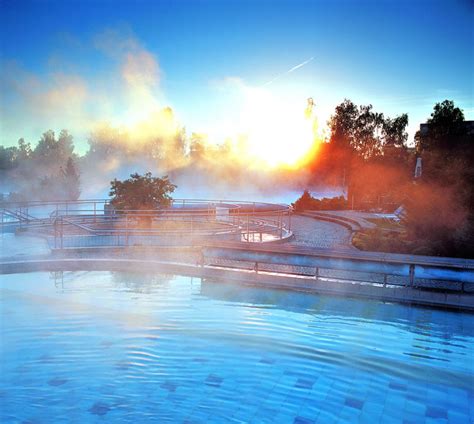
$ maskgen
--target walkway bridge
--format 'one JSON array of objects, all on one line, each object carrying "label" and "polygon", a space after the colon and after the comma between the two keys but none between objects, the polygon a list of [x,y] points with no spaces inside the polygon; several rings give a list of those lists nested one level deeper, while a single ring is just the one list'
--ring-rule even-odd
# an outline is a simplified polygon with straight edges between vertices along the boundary
[{"label": "walkway bridge", "polygon": [[154,246],[194,244],[203,240],[240,241],[251,243],[283,241],[291,237],[291,215],[288,206],[276,204],[225,200],[174,199],[169,207],[153,210],[115,210],[106,199],[92,200],[9,203],[2,203],[0,211],[2,218],[2,232],[9,232],[23,230],[47,237],[52,248],[96,247],[103,246],[130,246],[143,245]]},{"label": "walkway bridge", "polygon": [[291,238],[291,211],[287,206],[262,203],[245,202],[190,200],[174,200],[172,207],[155,211],[115,211],[106,200],[92,200],[73,202],[30,203],[19,205],[2,205],[2,216],[8,216],[11,220],[2,222],[2,229],[10,230],[14,219],[16,227],[47,238],[53,252],[61,257],[75,257],[79,252],[82,257],[131,257],[164,258],[171,250],[182,252],[184,246],[190,254],[185,261],[209,269],[253,279],[291,278],[295,286],[311,287],[315,284],[339,284],[342,280],[347,288],[352,284],[367,284],[371,287],[405,287],[418,293],[426,289],[449,292],[474,293],[474,260],[432,257],[412,255],[404,255],[336,249],[304,248],[300,246],[271,244],[264,241],[281,242]]}]

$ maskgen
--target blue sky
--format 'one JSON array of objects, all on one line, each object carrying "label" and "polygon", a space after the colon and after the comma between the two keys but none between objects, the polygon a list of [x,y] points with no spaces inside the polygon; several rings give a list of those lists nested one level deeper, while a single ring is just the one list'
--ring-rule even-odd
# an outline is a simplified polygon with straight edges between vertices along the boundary
[{"label": "blue sky", "polygon": [[[430,114],[434,103],[448,98],[464,109],[467,119],[474,119],[473,96],[473,28],[474,7],[469,0],[431,1],[282,1],[245,0],[223,1],[5,1],[0,2],[1,127],[0,144],[11,145],[21,136],[34,143],[46,129],[70,128],[82,148],[94,122],[103,119],[117,123],[130,109],[132,102],[139,109],[144,96],[156,106],[170,105],[187,131],[206,131],[218,121],[231,121],[239,106],[239,87],[260,87],[277,76],[282,75],[266,87],[275,98],[304,106],[307,97],[313,97],[324,118],[346,97],[359,104],[371,103],[379,111],[391,116],[407,112],[410,120],[410,135]],[[309,63],[290,73],[284,72],[313,57]],[[124,73],[126,68],[135,74]],[[131,98],[131,84],[135,91]]]}]

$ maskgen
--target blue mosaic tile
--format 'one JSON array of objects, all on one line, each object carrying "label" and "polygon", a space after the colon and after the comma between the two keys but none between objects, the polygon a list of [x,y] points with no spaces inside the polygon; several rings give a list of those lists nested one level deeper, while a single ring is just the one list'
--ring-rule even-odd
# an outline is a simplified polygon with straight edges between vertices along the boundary
[{"label": "blue mosaic tile", "polygon": [[448,421],[450,424],[453,423],[469,423],[469,414],[467,413],[465,414],[461,412],[457,411],[448,411]]},{"label": "blue mosaic tile", "polygon": [[293,422],[293,424],[315,424],[315,421],[311,419],[306,418],[301,416],[296,416]]},{"label": "blue mosaic tile", "polygon": [[407,390],[407,385],[395,382],[390,382],[389,384],[389,388],[396,390],[405,391]]},{"label": "blue mosaic tile", "polygon": [[312,389],[315,382],[314,380],[310,380],[301,378],[299,378],[295,384],[295,387],[299,388]]},{"label": "blue mosaic tile", "polygon": [[89,410],[90,413],[96,415],[102,416],[107,414],[110,410],[111,409],[109,405],[103,402],[99,402],[96,402]]},{"label": "blue mosaic tile", "polygon": [[128,361],[118,361],[115,366],[116,369],[119,370],[127,370],[129,369],[130,365]]},{"label": "blue mosaic tile", "polygon": [[221,384],[223,380],[222,378],[213,374],[211,374],[206,378],[205,383],[207,385],[216,387],[220,387]]},{"label": "blue mosaic tile", "polygon": [[54,362],[54,357],[46,354],[43,355],[39,357],[39,361],[42,363],[50,363]]},{"label": "blue mosaic tile", "polygon": [[424,404],[420,402],[411,400],[406,400],[405,405],[405,411],[408,413],[413,414],[417,416],[424,416],[425,412],[426,412],[426,408]]},{"label": "blue mosaic tile", "polygon": [[56,377],[48,381],[48,385],[53,386],[59,386],[64,384],[69,380],[65,379],[64,379]]},{"label": "blue mosaic tile", "polygon": [[359,410],[363,408],[364,402],[360,400],[355,398],[347,397],[345,400],[345,405]]},{"label": "blue mosaic tile", "polygon": [[385,415],[383,415],[380,420],[380,424],[400,424],[400,418],[398,417],[393,417]]},{"label": "blue mosaic tile", "polygon": [[176,384],[168,381],[166,381],[166,382],[160,385],[160,387],[171,392],[174,392],[176,390],[177,386]]},{"label": "blue mosaic tile", "polygon": [[442,418],[447,419],[447,411],[444,409],[439,407],[431,406],[427,406],[426,409],[425,415],[426,417],[435,418]]},{"label": "blue mosaic tile", "polygon": [[361,414],[361,410],[350,407],[346,405],[347,406],[343,406],[338,416],[339,419],[338,422],[345,423],[355,423],[359,421],[358,419]]},{"label": "blue mosaic tile", "polygon": [[316,424],[328,424],[337,423],[338,421],[338,419],[336,415],[328,412],[322,411],[319,415],[316,422],[318,423]]},{"label": "blue mosaic tile", "polygon": [[419,402],[424,402],[424,398],[421,394],[413,393],[408,393],[406,397],[407,397],[408,400]]},{"label": "blue mosaic tile", "polygon": [[261,363],[268,364],[274,364],[275,362],[275,360],[266,358],[262,358],[259,362]]}]

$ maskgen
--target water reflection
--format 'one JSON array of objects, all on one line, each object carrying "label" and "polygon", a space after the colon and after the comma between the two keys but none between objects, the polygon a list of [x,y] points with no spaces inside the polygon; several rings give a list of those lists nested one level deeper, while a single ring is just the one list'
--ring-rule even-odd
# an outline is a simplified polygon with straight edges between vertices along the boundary
[{"label": "water reflection", "polygon": [[435,336],[443,339],[449,344],[459,338],[474,337],[474,314],[465,312],[438,309],[411,305],[369,300],[321,295],[281,290],[266,289],[219,282],[211,279],[204,279],[201,285],[201,294],[211,299],[235,303],[243,303],[258,308],[275,308],[297,313],[320,315],[326,317],[355,318],[366,321],[379,321],[389,325],[402,326],[408,331],[424,336]]},{"label": "water reflection", "polygon": [[160,286],[164,286],[170,284],[174,277],[173,275],[142,272],[111,272],[112,282],[117,289],[125,289],[128,291],[136,293],[149,294],[157,290]]}]

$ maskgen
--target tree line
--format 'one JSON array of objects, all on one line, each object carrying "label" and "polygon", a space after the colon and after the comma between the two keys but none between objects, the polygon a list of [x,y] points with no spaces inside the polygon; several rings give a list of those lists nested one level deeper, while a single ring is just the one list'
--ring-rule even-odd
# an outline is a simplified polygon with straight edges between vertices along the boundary
[{"label": "tree line", "polygon": [[34,148],[22,138],[18,142],[17,146],[8,147],[0,146],[0,180],[11,190],[7,196],[2,192],[2,199],[11,201],[34,200],[77,200],[80,195],[80,178],[77,163],[78,157],[74,152],[73,136],[66,130],[62,130],[57,138],[53,130],[47,130]]},{"label": "tree line", "polygon": [[[309,166],[315,179],[320,175],[331,176],[336,180],[347,182],[348,191],[345,202],[325,200],[318,202],[307,192],[294,204],[298,208],[328,209],[335,204],[343,208],[392,212],[401,205],[404,211],[402,230],[391,232],[374,230],[369,232],[368,249],[432,255],[474,257],[474,129],[471,123],[465,121],[463,111],[449,100],[435,104],[431,115],[416,134],[413,147],[407,147],[407,132],[408,116],[404,114],[392,119],[373,111],[372,106],[357,106],[349,100],[344,100],[336,109],[329,122],[331,133],[330,141],[323,146],[319,154]],[[422,176],[414,177],[416,158],[422,158]]]},{"label": "tree line", "polygon": [[[329,121],[330,137],[324,142],[314,140],[314,149],[300,169],[273,174],[274,181],[296,180],[303,175],[309,175],[308,186],[315,182],[346,186],[348,190],[345,197],[329,201],[315,201],[307,191],[299,202],[297,207],[322,209],[343,208],[392,211],[401,204],[406,209],[405,230],[398,240],[401,250],[417,253],[460,256],[474,256],[474,151],[473,130],[466,122],[462,110],[449,100],[437,103],[422,130],[416,133],[413,147],[408,147],[407,137],[408,114],[388,117],[374,110],[371,105],[357,105],[346,98],[335,110]],[[165,134],[153,136],[137,141],[133,135],[111,128],[103,127],[90,134],[88,151],[82,156],[76,155],[72,135],[65,129],[57,136],[50,130],[45,132],[35,147],[21,139],[12,147],[0,146],[0,181],[12,192],[7,200],[26,200],[77,199],[81,194],[80,173],[110,175],[109,181],[115,177],[118,164],[148,164],[148,169],[159,169],[166,174],[171,168],[174,173],[184,170],[206,174],[215,180],[226,179],[231,184],[248,171],[243,160],[237,159],[229,142],[219,146],[211,146],[204,135],[194,133],[187,137],[184,128],[174,127]],[[159,117],[165,124],[174,122],[173,111],[167,107]],[[420,178],[414,179],[416,157],[423,159],[423,170]]]}]

